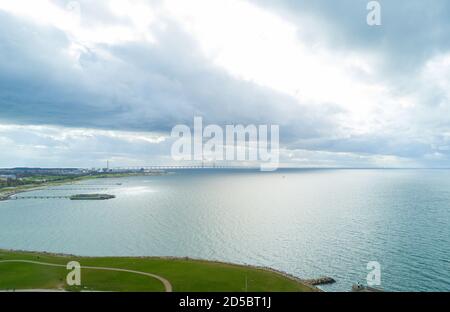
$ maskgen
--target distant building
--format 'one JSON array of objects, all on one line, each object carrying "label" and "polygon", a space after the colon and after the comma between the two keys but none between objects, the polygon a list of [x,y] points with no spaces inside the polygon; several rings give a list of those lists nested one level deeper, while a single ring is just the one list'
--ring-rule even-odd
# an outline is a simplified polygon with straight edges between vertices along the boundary
[{"label": "distant building", "polygon": [[0,169],[0,174],[3,175],[23,176],[32,175],[73,175],[82,174],[81,170],[77,168],[30,168],[24,167],[21,168]]},{"label": "distant building", "polygon": [[16,175],[12,174],[8,174],[6,175],[0,175],[0,179],[2,180],[6,180],[10,179],[11,180],[15,180],[17,179]]}]

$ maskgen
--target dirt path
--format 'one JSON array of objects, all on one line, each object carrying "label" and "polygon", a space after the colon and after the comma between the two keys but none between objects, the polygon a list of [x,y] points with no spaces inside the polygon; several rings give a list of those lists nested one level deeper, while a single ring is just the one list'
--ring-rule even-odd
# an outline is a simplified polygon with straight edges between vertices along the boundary
[{"label": "dirt path", "polygon": [[[160,276],[154,274],[138,271],[125,269],[115,268],[103,267],[81,266],[82,269],[88,269],[99,270],[110,271],[125,272],[137,274],[146,276],[157,279],[157,280],[161,281],[165,288],[165,292],[172,292],[173,290],[171,283],[166,279]],[[25,260],[2,260],[0,263],[25,263],[42,265],[49,266],[58,267],[62,267],[66,268],[66,265],[48,263],[35,261]]]}]

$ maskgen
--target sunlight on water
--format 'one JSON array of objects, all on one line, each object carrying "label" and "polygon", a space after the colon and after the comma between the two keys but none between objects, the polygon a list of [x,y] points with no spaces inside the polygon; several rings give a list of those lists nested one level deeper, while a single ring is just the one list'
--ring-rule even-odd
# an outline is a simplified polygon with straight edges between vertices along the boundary
[{"label": "sunlight on water", "polygon": [[[119,194],[134,195],[140,195],[142,194],[155,192],[157,191],[153,189],[146,186],[135,186],[133,187],[121,187],[117,189],[114,190],[115,192]],[[146,183],[145,181],[142,183]]]}]

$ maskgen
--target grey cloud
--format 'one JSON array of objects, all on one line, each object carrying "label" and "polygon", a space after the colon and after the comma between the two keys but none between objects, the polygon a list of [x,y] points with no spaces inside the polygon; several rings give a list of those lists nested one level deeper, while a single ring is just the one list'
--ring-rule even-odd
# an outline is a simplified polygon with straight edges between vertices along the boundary
[{"label": "grey cloud", "polygon": [[[198,43],[171,20],[164,20],[165,28],[150,29],[156,40],[156,44],[144,42],[127,42],[114,45],[101,44],[92,49],[85,46],[77,63],[66,54],[71,42],[65,33],[54,28],[35,24],[0,11],[0,123],[57,125],[67,127],[159,132],[168,132],[176,123],[191,124],[194,116],[203,116],[205,123],[280,124],[282,142],[287,148],[344,153],[387,155],[419,159],[428,164],[446,164],[448,151],[436,152],[438,146],[447,145],[447,139],[439,135],[448,128],[446,95],[431,87],[423,88],[423,83],[417,76],[424,63],[436,54],[450,49],[450,3],[443,0],[436,0],[428,5],[416,0],[382,1],[383,27],[371,28],[365,24],[367,0],[315,1],[259,0],[252,3],[274,10],[300,27],[304,26],[305,18],[315,21],[306,25],[318,25],[322,37],[304,37],[299,38],[310,44],[320,41],[330,49],[344,51],[375,52],[383,62],[377,78],[389,83],[398,94],[411,94],[422,88],[420,107],[411,110],[412,116],[398,116],[411,122],[412,131],[388,129],[376,135],[346,136],[341,133],[337,116],[345,113],[331,102],[313,106],[261,86],[234,78],[208,61],[199,50]],[[71,146],[51,139],[17,133],[13,137],[25,145],[54,146],[55,160],[69,158],[74,152],[65,152],[64,147],[71,151],[89,150],[88,155],[96,154],[99,160],[112,154],[128,159],[167,154],[168,145],[134,145],[101,136],[88,142],[77,141]],[[81,23],[90,26],[103,24],[130,25],[131,21],[111,14],[103,2],[80,1],[83,13]],[[65,7],[66,1],[57,0],[58,5]],[[429,111],[430,106],[438,106],[434,112]],[[106,59],[101,52],[107,53],[112,57]],[[427,137],[421,136],[421,132],[428,132]],[[346,162],[339,156],[339,162]]]},{"label": "grey cloud", "polygon": [[[312,137],[333,129],[332,114],[322,114],[305,105],[300,105],[296,100],[255,84],[234,79],[222,70],[211,65],[202,56],[193,40],[174,24],[167,21],[168,28],[156,32],[157,44],[132,42],[113,46],[103,45],[98,47],[112,55],[115,59],[105,61],[93,51],[86,50],[82,53],[79,63],[81,69],[75,69],[72,62],[64,52],[68,47],[68,41],[62,33],[50,28],[39,28],[35,25],[27,25],[22,21],[4,15],[2,19],[2,29],[9,29],[0,33],[2,45],[1,55],[14,54],[0,63],[1,69],[0,77],[1,85],[0,93],[1,119],[5,121],[35,124],[52,124],[79,127],[156,131],[169,131],[175,125],[181,123],[191,124],[194,116],[203,116],[207,123],[225,124],[236,123],[264,123],[279,124],[299,136]],[[31,28],[35,29],[35,36],[28,36]],[[287,138],[292,133],[285,133]]]},{"label": "grey cloud", "polygon": [[382,27],[369,27],[366,22],[367,11],[366,7],[369,0],[342,0],[338,1],[318,0],[314,1],[302,0],[250,0],[255,4],[276,10],[295,23],[301,28],[308,17],[312,15],[314,19],[320,23],[319,27],[323,28],[328,44],[335,48],[356,49],[364,51],[373,50],[385,53],[385,64],[387,68],[395,67],[391,71],[409,71],[416,68],[437,52],[449,49],[450,45],[450,3],[445,0],[437,0],[430,2],[426,2],[419,0],[398,0],[394,1],[380,0],[382,11]]}]

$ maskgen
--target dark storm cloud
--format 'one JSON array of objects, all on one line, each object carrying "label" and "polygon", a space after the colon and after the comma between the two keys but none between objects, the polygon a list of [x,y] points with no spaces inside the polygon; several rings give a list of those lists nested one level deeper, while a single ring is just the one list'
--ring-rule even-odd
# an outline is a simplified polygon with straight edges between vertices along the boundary
[{"label": "dark storm cloud", "polygon": [[0,107],[1,111],[0,116],[1,121],[37,124],[60,124],[72,126],[93,124],[93,120],[99,119],[106,114],[114,114],[117,108],[109,105],[102,96],[83,82],[82,77],[71,65],[65,51],[69,44],[65,34],[51,27],[40,27],[9,16],[0,11]]}]

